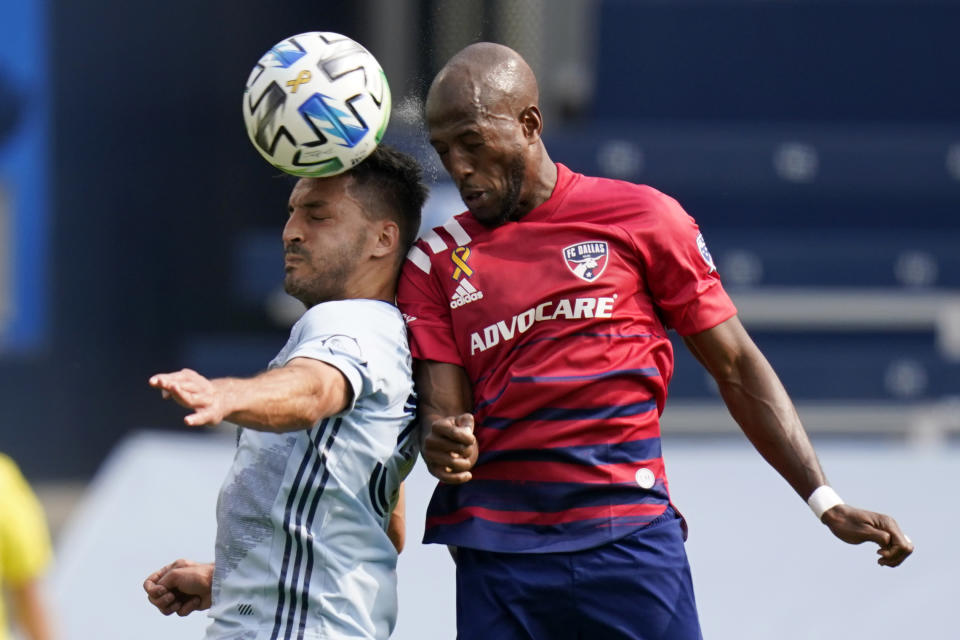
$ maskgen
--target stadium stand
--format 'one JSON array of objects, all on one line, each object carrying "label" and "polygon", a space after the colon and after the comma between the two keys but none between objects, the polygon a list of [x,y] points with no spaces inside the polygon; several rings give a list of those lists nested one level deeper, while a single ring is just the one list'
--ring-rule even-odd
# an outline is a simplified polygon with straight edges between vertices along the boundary
[{"label": "stadium stand", "polygon": [[[960,93],[941,89],[959,7],[946,3],[830,3],[829,10],[801,3],[695,2],[660,3],[607,0],[598,5],[593,97],[583,115],[547,124],[547,142],[554,158],[580,171],[650,184],[678,198],[701,225],[725,282],[753,334],[798,401],[821,410],[824,404],[836,407],[836,429],[868,423],[878,403],[918,411],[956,396],[960,361],[960,232],[955,208],[960,198]],[[232,289],[238,304],[277,316],[276,235],[253,229],[236,239]],[[186,347],[191,360],[213,372],[230,369],[239,357],[261,362],[270,344],[247,334],[231,340],[193,338]],[[683,408],[717,401],[704,373],[677,340],[677,372],[670,388],[683,424]],[[418,154],[430,166],[436,163],[416,132],[396,134],[392,142]],[[436,189],[448,210],[429,213],[434,222],[460,210],[442,181]],[[885,41],[893,33],[915,45],[891,49]],[[732,40],[743,43],[735,56],[727,44]],[[916,421],[906,420],[900,430],[909,433]],[[715,421],[691,429],[711,431]],[[726,51],[724,56],[706,55],[711,49]]]}]

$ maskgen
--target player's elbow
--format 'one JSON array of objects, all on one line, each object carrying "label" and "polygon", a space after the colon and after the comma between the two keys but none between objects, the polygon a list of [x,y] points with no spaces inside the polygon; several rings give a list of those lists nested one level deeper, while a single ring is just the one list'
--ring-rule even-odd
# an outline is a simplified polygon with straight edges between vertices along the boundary
[{"label": "player's elbow", "polygon": [[292,381],[296,417],[300,422],[300,428],[309,428],[324,419],[346,411],[350,407],[353,397],[353,390],[346,377],[340,370],[327,363],[307,358],[295,358],[284,367],[296,376]]},{"label": "player's elbow", "polygon": [[[279,433],[306,430],[311,429],[327,416],[324,411],[322,405],[314,398],[304,397],[286,405],[285,407],[265,408],[262,429]],[[244,424],[242,417],[238,422]]]},{"label": "player's elbow", "polygon": [[709,373],[716,383],[721,389],[730,387],[737,388],[741,386],[744,378],[741,363],[735,360],[727,360],[729,361],[713,362],[707,369]]},{"label": "player's elbow", "polygon": [[332,415],[336,412],[329,402],[324,402],[318,398],[314,398],[308,405],[304,414],[304,420],[312,425]]},{"label": "player's elbow", "polygon": [[323,419],[345,412],[350,406],[351,400],[351,396],[346,393],[335,390],[317,396],[311,408],[310,415],[314,423]]},{"label": "player's elbow", "polygon": [[298,423],[297,429],[306,429],[311,428],[322,420],[343,412],[348,408],[350,399],[346,394],[334,389],[318,389],[302,398],[300,410],[295,418]]},{"label": "player's elbow", "polygon": [[318,423],[322,418],[313,419],[312,416],[295,416],[276,424],[276,431],[281,432],[297,431],[310,429]]},{"label": "player's elbow", "polygon": [[713,351],[708,356],[703,358],[704,366],[720,387],[740,387],[759,375],[767,368],[765,358],[756,346],[751,342],[744,344],[740,344],[733,348]]},{"label": "player's elbow", "polygon": [[317,398],[305,398],[300,404],[299,409],[290,415],[278,425],[280,431],[289,431],[310,429],[326,418],[337,412],[330,409],[329,404],[323,402]]}]

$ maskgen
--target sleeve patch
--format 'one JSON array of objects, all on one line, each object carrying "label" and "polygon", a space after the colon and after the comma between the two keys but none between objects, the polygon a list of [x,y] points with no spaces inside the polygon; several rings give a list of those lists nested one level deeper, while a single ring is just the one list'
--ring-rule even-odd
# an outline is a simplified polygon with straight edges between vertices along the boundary
[{"label": "sleeve patch", "polygon": [[701,232],[699,232],[696,239],[697,246],[700,254],[704,261],[710,268],[709,273],[716,271],[716,267],[711,254],[708,248]]}]

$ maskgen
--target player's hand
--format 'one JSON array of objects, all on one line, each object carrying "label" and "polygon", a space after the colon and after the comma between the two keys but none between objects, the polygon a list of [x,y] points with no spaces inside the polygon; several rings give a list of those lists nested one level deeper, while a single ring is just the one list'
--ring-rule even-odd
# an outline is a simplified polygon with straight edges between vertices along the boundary
[{"label": "player's hand", "polygon": [[164,399],[171,398],[183,407],[194,410],[194,413],[185,416],[184,421],[188,426],[216,425],[224,420],[226,413],[224,408],[222,395],[216,385],[209,379],[190,369],[183,369],[177,372],[153,375],[149,380],[150,386],[160,389]]},{"label": "player's hand", "polygon": [[473,432],[474,418],[472,414],[466,413],[455,417],[451,416],[434,421],[430,427],[430,431],[424,441],[422,455],[431,474],[443,482],[451,484],[462,484],[472,479],[471,468],[475,465],[478,455],[477,441]]},{"label": "player's hand", "polygon": [[149,600],[163,615],[177,614],[182,617],[195,611],[208,609],[211,605],[211,589],[214,565],[197,563],[182,558],[148,576],[143,585]]},{"label": "player's hand", "polygon": [[820,519],[827,525],[836,537],[850,544],[858,544],[869,541],[879,544],[878,555],[878,565],[894,567],[898,566],[913,552],[914,546],[900,529],[896,521],[889,516],[856,508],[846,504],[841,504],[827,510]]}]

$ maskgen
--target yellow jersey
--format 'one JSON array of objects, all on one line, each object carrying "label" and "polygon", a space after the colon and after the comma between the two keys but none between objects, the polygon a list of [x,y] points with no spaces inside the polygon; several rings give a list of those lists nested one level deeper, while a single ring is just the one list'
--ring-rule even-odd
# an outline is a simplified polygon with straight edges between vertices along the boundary
[{"label": "yellow jersey", "polygon": [[[0,454],[0,587],[25,583],[40,576],[49,564],[52,555],[48,530],[41,505],[14,462],[7,455]],[[0,640],[9,638],[3,598],[0,598]]]}]

